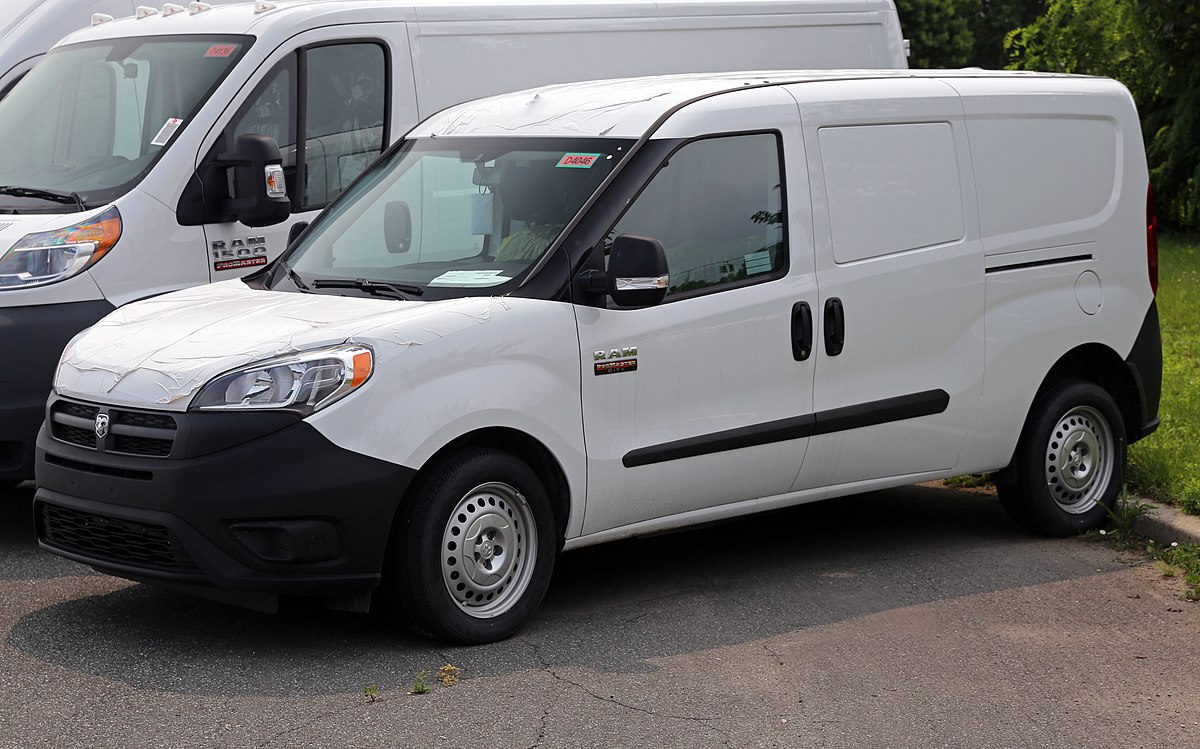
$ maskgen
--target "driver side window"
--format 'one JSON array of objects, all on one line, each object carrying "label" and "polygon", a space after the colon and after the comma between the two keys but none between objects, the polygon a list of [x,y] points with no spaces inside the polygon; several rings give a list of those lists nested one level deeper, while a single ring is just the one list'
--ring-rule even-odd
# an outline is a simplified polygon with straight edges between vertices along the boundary
[{"label": "driver side window", "polygon": [[764,133],[710,138],[689,143],[673,154],[613,229],[609,238],[626,233],[658,238],[666,252],[670,277],[667,300],[691,297],[780,277],[787,266],[779,147],[776,135]]}]

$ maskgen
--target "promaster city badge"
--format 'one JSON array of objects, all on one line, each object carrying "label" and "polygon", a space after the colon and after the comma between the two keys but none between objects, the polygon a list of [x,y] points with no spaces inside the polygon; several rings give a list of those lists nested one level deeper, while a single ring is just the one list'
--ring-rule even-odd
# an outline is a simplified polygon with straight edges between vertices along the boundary
[{"label": "promaster city badge", "polygon": [[598,376],[626,372],[636,371],[638,366],[637,353],[637,346],[627,346],[629,347],[615,348],[607,351],[599,350],[593,352],[594,362],[594,374]]}]

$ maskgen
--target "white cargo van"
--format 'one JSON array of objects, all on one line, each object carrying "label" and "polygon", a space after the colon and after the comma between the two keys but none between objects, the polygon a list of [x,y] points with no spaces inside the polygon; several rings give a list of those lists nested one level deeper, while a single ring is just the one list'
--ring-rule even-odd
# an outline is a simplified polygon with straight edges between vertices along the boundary
[{"label": "white cargo van", "polygon": [[1122,484],[1126,445],[1156,428],[1161,362],[1155,295],[1155,232],[1138,118],[1126,89],[1109,79],[1049,75],[866,71],[680,76],[549,87],[452,108],[420,124],[341,196],[278,261],[252,276],[169,294],[120,308],[72,342],[62,357],[38,446],[36,513],[42,547],[116,575],[225,592],[338,596],[379,590],[404,620],[445,639],[478,643],[513,633],[539,603],[560,550],[846,494],[970,472],[996,472],[1007,507],[1036,531],[1066,535],[1099,525]]},{"label": "white cargo van", "polygon": [[548,83],[650,73],[729,70],[751,66],[904,67],[903,44],[892,0],[823,0],[522,2],[341,0],[337,2],[258,3],[216,8],[200,3],[139,8],[134,18],[100,23],[65,39],[0,104],[0,228],[0,351],[19,353],[21,364],[0,378],[0,484],[32,476],[32,447],[57,356],[71,336],[122,304],[184,287],[242,276],[280,254],[293,224],[316,215],[391,142],[422,117],[470,98]]}]

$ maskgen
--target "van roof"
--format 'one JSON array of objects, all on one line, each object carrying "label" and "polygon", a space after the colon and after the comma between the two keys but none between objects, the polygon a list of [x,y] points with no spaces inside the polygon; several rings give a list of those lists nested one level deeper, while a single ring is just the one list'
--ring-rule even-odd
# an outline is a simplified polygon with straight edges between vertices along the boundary
[{"label": "van roof", "polygon": [[475,135],[480,136],[585,136],[642,137],[664,115],[693,100],[754,87],[823,81],[975,78],[1005,80],[1022,79],[1098,79],[1086,76],[1020,71],[991,71],[980,69],[954,70],[834,70],[764,71],[688,74],[605,80],[545,86],[481,99],[450,107],[426,119],[411,131],[410,137]]},{"label": "van roof", "polygon": [[[141,18],[130,16],[83,29],[67,36],[59,44],[132,36],[178,34],[252,34],[259,37],[290,36],[301,26],[307,27],[337,23],[393,21],[415,22],[462,21],[495,19],[582,18],[599,16],[606,18],[652,18],[658,15],[660,6],[670,6],[672,16],[765,15],[784,13],[850,13],[895,12],[894,0],[645,0],[522,0],[515,2],[500,0],[424,0],[420,2],[397,2],[393,0],[271,0],[272,9],[256,13],[254,2],[217,5],[196,15],[187,11],[166,15],[159,13]],[[188,6],[188,0],[174,0],[177,5]]]}]

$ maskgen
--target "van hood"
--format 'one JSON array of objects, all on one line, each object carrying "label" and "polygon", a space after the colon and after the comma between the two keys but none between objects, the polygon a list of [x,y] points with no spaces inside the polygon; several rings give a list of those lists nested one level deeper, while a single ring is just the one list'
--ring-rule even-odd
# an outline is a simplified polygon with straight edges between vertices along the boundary
[{"label": "van hood", "polygon": [[175,292],[117,309],[71,342],[62,355],[54,382],[58,394],[106,404],[183,411],[200,387],[222,373],[278,356],[350,342],[373,347],[377,365],[407,348],[426,344],[488,321],[493,315],[511,308],[504,299],[475,297],[432,302],[404,301],[253,290],[237,279]]}]

